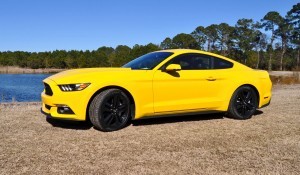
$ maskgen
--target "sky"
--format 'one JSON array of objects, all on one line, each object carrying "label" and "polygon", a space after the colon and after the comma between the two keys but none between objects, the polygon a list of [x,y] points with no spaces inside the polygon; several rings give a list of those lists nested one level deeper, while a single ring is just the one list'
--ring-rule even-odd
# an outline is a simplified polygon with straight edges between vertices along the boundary
[{"label": "sky", "polygon": [[60,50],[95,50],[102,46],[116,47],[118,45],[127,45],[131,47],[136,44],[144,45],[150,43],[159,44],[167,37],[173,37],[180,33],[191,33],[197,26],[207,26],[211,24],[218,24],[224,22],[234,26],[239,18],[251,18],[258,22],[268,11],[276,11],[285,16],[292,6],[298,3],[298,0],[192,0],[98,0],[0,0],[0,51],[25,51],[34,52]]}]

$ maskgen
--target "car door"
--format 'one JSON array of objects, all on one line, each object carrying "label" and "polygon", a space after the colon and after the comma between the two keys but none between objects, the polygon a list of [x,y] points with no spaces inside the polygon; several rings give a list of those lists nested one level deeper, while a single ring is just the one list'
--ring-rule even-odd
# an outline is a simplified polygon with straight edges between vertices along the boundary
[{"label": "car door", "polygon": [[[204,110],[215,109],[222,104],[222,100],[219,95],[222,90],[222,84],[226,83],[226,79],[222,72],[213,70],[213,58],[209,56],[201,54],[183,54],[174,58],[167,63],[161,68],[154,73],[153,80],[154,108],[155,113],[168,113],[176,111],[185,111]],[[181,66],[181,70],[177,71],[167,72],[163,69],[170,64],[178,64]]]}]

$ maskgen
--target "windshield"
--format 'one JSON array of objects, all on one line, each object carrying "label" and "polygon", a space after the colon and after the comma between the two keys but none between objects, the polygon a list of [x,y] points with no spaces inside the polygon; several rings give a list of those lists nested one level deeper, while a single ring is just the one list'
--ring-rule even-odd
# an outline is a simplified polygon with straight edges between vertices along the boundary
[{"label": "windshield", "polygon": [[172,52],[152,52],[137,58],[124,65],[123,67],[127,68],[136,69],[150,70],[154,68],[165,59],[173,54]]}]

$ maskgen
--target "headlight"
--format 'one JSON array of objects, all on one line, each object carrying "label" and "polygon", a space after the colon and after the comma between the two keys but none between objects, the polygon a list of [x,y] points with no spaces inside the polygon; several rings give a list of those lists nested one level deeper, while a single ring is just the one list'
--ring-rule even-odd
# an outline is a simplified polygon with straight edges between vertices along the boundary
[{"label": "headlight", "polygon": [[76,84],[72,84],[58,85],[61,90],[64,91],[80,91],[85,89],[86,88],[91,84],[89,83],[80,83]]}]

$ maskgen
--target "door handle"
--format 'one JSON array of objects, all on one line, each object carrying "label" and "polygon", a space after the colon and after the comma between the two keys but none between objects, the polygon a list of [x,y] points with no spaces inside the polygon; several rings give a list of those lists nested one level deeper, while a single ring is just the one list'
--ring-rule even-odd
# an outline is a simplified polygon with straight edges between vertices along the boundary
[{"label": "door handle", "polygon": [[209,77],[205,80],[211,81],[215,81],[216,79],[217,78]]}]

